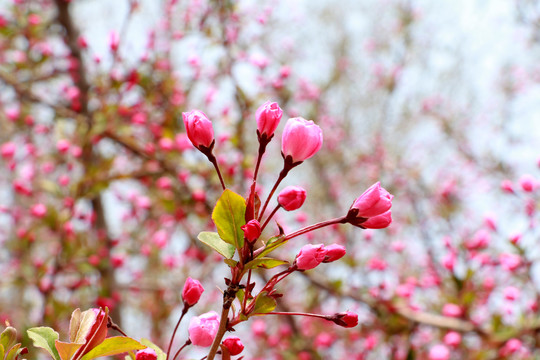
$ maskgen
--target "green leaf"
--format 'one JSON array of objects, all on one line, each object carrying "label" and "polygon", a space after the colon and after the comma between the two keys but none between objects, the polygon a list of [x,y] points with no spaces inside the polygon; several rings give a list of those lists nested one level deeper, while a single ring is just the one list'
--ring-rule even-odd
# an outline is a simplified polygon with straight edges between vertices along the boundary
[{"label": "green leaf", "polygon": [[4,359],[4,347],[1,343],[0,346],[0,359]]},{"label": "green leaf", "polygon": [[141,339],[141,344],[153,349],[156,352],[157,356],[157,360],[166,360],[166,353],[162,351],[163,350],[156,345],[154,344],[149,340],[147,339]]},{"label": "green leaf", "polygon": [[282,265],[288,264],[288,262],[286,261],[281,260],[272,258],[264,257],[262,258],[258,258],[253,260],[249,262],[245,265],[245,269],[253,269],[259,267],[265,268],[268,269],[276,267]]},{"label": "green leaf", "polygon": [[59,334],[51,328],[47,327],[35,327],[27,330],[28,337],[33,340],[33,346],[45,349],[55,360],[61,360],[59,355],[56,349],[55,342],[59,338]]},{"label": "green leaf", "polygon": [[220,254],[226,258],[229,259],[233,257],[235,252],[235,247],[227,243],[221,239],[218,233],[212,232],[205,232],[207,231],[199,233],[197,237],[200,241],[212,248]]},{"label": "green leaf", "polygon": [[241,228],[245,223],[246,202],[244,198],[230,190],[226,189],[222,194],[215,207],[212,214],[212,218],[217,228],[219,235],[223,240],[239,249],[244,245],[244,234]]},{"label": "green leaf", "polygon": [[139,350],[146,348],[146,346],[131,338],[122,336],[106,338],[102,343],[98,345],[82,357],[81,360],[89,360],[101,357],[115,355],[130,351]]},{"label": "green leaf", "polygon": [[257,297],[255,301],[255,304],[253,312],[255,314],[265,314],[270,312],[274,310],[276,306],[276,302],[274,298],[267,296],[267,292],[265,291],[260,293]]},{"label": "green leaf", "polygon": [[[17,336],[17,332],[15,328],[8,326],[0,335],[0,345],[2,345],[4,349],[8,349],[12,347],[15,344]],[[1,360],[4,357],[0,357]]]},{"label": "green leaf", "polygon": [[265,248],[261,253],[257,255],[257,258],[261,258],[281,246],[285,244],[287,241],[283,241],[283,236],[276,236],[278,237],[273,237],[268,240],[266,244]]},{"label": "green leaf", "polygon": [[62,360],[70,360],[72,357],[84,344],[80,343],[70,343],[62,342],[56,339],[55,343],[55,347],[58,352],[59,356]]},{"label": "green leaf", "polygon": [[243,289],[239,289],[236,294],[236,296],[238,299],[240,303],[241,304],[242,304],[244,300],[245,292]]},{"label": "green leaf", "polygon": [[236,266],[238,263],[239,262],[231,259],[225,259],[224,261],[228,266],[232,267],[236,267]]}]

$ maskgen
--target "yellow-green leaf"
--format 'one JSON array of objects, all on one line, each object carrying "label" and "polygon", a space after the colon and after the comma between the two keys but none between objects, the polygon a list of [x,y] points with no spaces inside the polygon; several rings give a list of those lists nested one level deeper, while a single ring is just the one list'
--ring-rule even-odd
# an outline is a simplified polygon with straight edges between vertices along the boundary
[{"label": "yellow-green leaf", "polygon": [[197,238],[202,242],[210,247],[226,258],[229,259],[233,257],[236,250],[234,246],[227,243],[221,239],[218,233],[212,232],[200,232]]},{"label": "yellow-green leaf", "polygon": [[82,357],[81,360],[89,360],[105,356],[115,355],[130,351],[140,350],[146,348],[146,346],[131,338],[122,336],[113,337],[107,338],[100,344],[94,348]]},{"label": "yellow-green leaf", "polygon": [[[17,332],[15,328],[8,326],[0,335],[0,344],[1,346],[2,344],[4,349],[8,349],[15,344],[17,336]],[[4,357],[0,357],[1,360]]]},{"label": "yellow-green leaf", "polygon": [[274,298],[267,296],[267,292],[265,291],[259,294],[255,300],[255,304],[253,312],[255,314],[265,314],[270,312],[274,310],[277,304]]},{"label": "yellow-green leaf", "polygon": [[51,328],[47,327],[36,327],[27,330],[27,333],[30,339],[32,339],[35,347],[43,348],[56,360],[61,360],[55,346],[55,341],[59,339],[59,334]]},{"label": "yellow-green leaf", "polygon": [[268,269],[276,267],[282,265],[288,264],[288,262],[286,261],[281,260],[272,258],[262,257],[264,258],[258,258],[253,260],[249,262],[245,265],[245,269],[253,269],[259,267],[265,268]]},{"label": "yellow-green leaf", "polygon": [[215,207],[212,214],[212,218],[216,226],[221,239],[237,248],[241,248],[244,243],[244,234],[241,228],[245,223],[245,216],[246,208],[245,199],[241,196],[228,189],[224,190]]}]

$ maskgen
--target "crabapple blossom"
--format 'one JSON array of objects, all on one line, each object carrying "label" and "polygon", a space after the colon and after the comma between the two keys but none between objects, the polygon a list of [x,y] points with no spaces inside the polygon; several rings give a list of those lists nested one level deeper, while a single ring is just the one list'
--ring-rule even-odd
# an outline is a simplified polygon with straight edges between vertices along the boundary
[{"label": "crabapple blossom", "polygon": [[370,218],[384,213],[391,209],[393,196],[385,189],[381,187],[380,182],[376,182],[355,200],[351,208],[357,211],[356,215],[357,217]]},{"label": "crabapple blossom", "polygon": [[214,133],[212,123],[204,113],[198,110],[194,110],[182,113],[184,123],[188,138],[196,148],[200,149],[201,147],[208,148],[211,146],[214,141]]},{"label": "crabapple blossom", "polygon": [[188,277],[185,282],[182,293],[182,298],[185,304],[192,306],[196,304],[199,300],[201,296],[204,291],[203,287],[199,281]]},{"label": "crabapple blossom", "polygon": [[295,261],[299,270],[307,270],[312,269],[319,265],[325,259],[327,252],[323,244],[314,245],[308,244],[303,246],[297,256]]},{"label": "crabapple blossom", "polygon": [[261,233],[261,229],[260,222],[255,219],[254,218],[240,228],[244,231],[244,236],[249,242],[253,242],[258,239]]},{"label": "crabapple blossom", "polygon": [[135,358],[135,360],[157,360],[157,355],[154,349],[150,348],[148,348],[141,350],[137,351]]},{"label": "crabapple blossom", "polygon": [[199,346],[203,347],[207,347],[211,345],[218,331],[220,322],[219,321],[219,316],[214,310],[196,317],[193,317],[190,321],[188,329],[190,339],[193,344]]},{"label": "crabapple blossom", "polygon": [[344,246],[337,244],[330,244],[332,245],[325,246],[326,255],[324,260],[323,261],[324,263],[328,263],[333,262],[343,257],[346,253],[346,249]]},{"label": "crabapple blossom", "polygon": [[288,186],[279,193],[278,198],[278,202],[281,207],[287,211],[293,211],[299,209],[303,204],[306,198],[306,191],[302,187],[296,186]]},{"label": "crabapple blossom", "polygon": [[230,354],[234,356],[239,354],[244,350],[244,346],[240,339],[241,338],[239,338],[235,336],[231,336],[223,340],[223,344],[228,350]]},{"label": "crabapple blossom", "polygon": [[323,136],[321,128],[312,121],[304,119],[300,117],[296,117],[288,120],[283,131],[282,138],[282,152],[284,157],[286,158],[290,156],[293,163],[302,162],[308,159],[320,150],[323,140]]},{"label": "crabapple blossom", "polygon": [[256,114],[256,119],[258,132],[262,135],[266,135],[267,138],[270,138],[274,133],[282,117],[283,112],[279,106],[276,102],[267,101],[257,109]]}]

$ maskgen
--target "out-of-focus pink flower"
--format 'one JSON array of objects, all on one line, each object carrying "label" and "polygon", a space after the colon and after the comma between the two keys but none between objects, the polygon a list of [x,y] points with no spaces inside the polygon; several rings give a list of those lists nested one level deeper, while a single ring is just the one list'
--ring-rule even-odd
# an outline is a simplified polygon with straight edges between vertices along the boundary
[{"label": "out-of-focus pink flower", "polygon": [[276,102],[267,101],[257,109],[256,114],[257,128],[260,134],[262,135],[266,134],[267,138],[271,137],[274,133],[282,117],[283,111]]},{"label": "out-of-focus pink flower", "polygon": [[510,193],[514,193],[513,185],[511,181],[507,179],[501,182],[501,189],[505,192]]},{"label": "out-of-focus pink flower", "polygon": [[446,345],[454,347],[459,345],[461,342],[461,338],[462,340],[461,334],[455,331],[450,331],[444,336],[443,340]]},{"label": "out-of-focus pink flower", "polygon": [[157,355],[154,349],[150,348],[145,348],[147,349],[137,351],[136,356],[136,360],[157,360]]},{"label": "out-of-focus pink flower", "polygon": [[33,205],[30,212],[31,212],[32,215],[37,218],[42,218],[46,215],[47,211],[47,209],[45,205],[41,203],[40,203]]},{"label": "out-of-focus pink flower", "polygon": [[244,346],[240,339],[241,338],[239,338],[235,336],[231,336],[223,340],[223,344],[228,350],[230,354],[234,356],[239,354],[244,350]]},{"label": "out-of-focus pink flower", "polygon": [[429,352],[429,360],[448,360],[450,357],[450,351],[445,345],[439,344],[432,347]]},{"label": "out-of-focus pink flower", "polygon": [[16,147],[14,143],[12,142],[8,142],[6,143],[5,143],[1,146],[0,151],[1,156],[8,159],[13,157],[15,153]]},{"label": "out-of-focus pink flower", "polygon": [[520,295],[520,290],[517,288],[513,286],[507,286],[503,291],[504,298],[510,301],[514,301],[518,299]]},{"label": "out-of-focus pink flower", "polygon": [[460,306],[456,304],[450,303],[448,303],[444,305],[442,310],[442,314],[449,317],[459,317],[461,316],[463,312]]},{"label": "out-of-focus pink flower", "polygon": [[502,356],[509,356],[519,351],[522,347],[522,342],[518,339],[514,338],[509,340],[508,340],[502,348],[501,347],[500,354]]},{"label": "out-of-focus pink flower", "polygon": [[361,195],[356,199],[351,208],[358,210],[357,216],[367,218],[377,216],[391,209],[393,196],[381,186],[380,182],[376,182]]},{"label": "out-of-focus pink flower", "polygon": [[329,348],[334,342],[335,341],[335,337],[331,334],[327,332],[323,332],[316,336],[314,343],[315,347],[325,349],[325,348]]},{"label": "out-of-focus pink flower", "polygon": [[302,187],[296,186],[288,186],[279,193],[278,198],[278,202],[281,207],[287,211],[291,211],[299,209],[303,204],[306,198],[306,191]]},{"label": "out-of-focus pink flower", "polygon": [[113,31],[110,32],[109,37],[109,47],[112,52],[116,52],[118,50],[119,46],[119,40],[120,42],[119,36],[117,32],[113,30]]},{"label": "out-of-focus pink flower", "polygon": [[506,270],[511,272],[515,270],[521,266],[521,256],[520,256],[516,254],[504,253],[499,256],[499,261],[502,268]]},{"label": "out-of-focus pink flower", "polygon": [[193,317],[190,322],[188,329],[189,337],[193,344],[198,346],[207,347],[211,345],[218,331],[220,322],[219,321],[219,315],[214,311],[212,311],[201,315],[197,317]]},{"label": "out-of-focus pink flower", "polygon": [[207,148],[211,146],[214,140],[214,133],[211,121],[208,118],[204,113],[198,110],[193,110],[189,112],[184,112],[182,115],[187,134],[189,139],[195,147],[200,149],[201,146]]},{"label": "out-of-focus pink flower", "polygon": [[285,158],[289,156],[291,157],[293,163],[305,161],[307,159],[313,156],[321,148],[323,140],[322,129],[312,121],[299,117],[288,119],[282,135],[282,152]]},{"label": "out-of-focus pink flower", "polygon": [[528,174],[524,174],[519,180],[520,185],[523,190],[527,192],[531,192],[534,190],[535,186],[535,178]]},{"label": "out-of-focus pink flower", "polygon": [[183,300],[187,305],[192,306],[196,304],[199,300],[201,296],[204,291],[203,287],[199,281],[188,277],[185,282],[182,293]]},{"label": "out-of-focus pink flower", "polygon": [[325,259],[322,261],[325,263],[329,263],[337,260],[343,257],[346,253],[346,248],[342,245],[336,244],[332,244],[325,247],[326,253]]},{"label": "out-of-focus pink flower", "polygon": [[256,219],[252,219],[247,223],[243,226],[241,228],[244,232],[244,236],[249,242],[253,242],[257,240],[259,237],[261,233],[261,228],[260,223]]},{"label": "out-of-focus pink flower", "polygon": [[299,270],[307,270],[312,269],[319,265],[325,259],[327,251],[325,249],[323,244],[314,245],[308,244],[303,246],[300,251],[296,258],[296,263]]}]

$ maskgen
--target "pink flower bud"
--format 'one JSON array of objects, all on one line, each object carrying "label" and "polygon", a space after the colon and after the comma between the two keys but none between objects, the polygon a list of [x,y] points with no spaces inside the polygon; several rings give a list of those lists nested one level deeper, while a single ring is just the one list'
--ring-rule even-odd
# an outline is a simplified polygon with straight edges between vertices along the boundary
[{"label": "pink flower bud", "polygon": [[449,349],[445,346],[441,344],[432,347],[429,352],[429,360],[448,360],[450,357],[450,353]]},{"label": "pink flower bud", "polygon": [[182,113],[184,123],[188,137],[194,146],[197,148],[203,147],[208,148],[211,146],[214,141],[214,133],[211,121],[208,118],[204,113],[198,110],[193,110],[191,111]]},{"label": "pink flower bud", "polygon": [[348,328],[354,327],[358,325],[358,316],[357,314],[353,312],[348,311],[346,312],[338,313],[334,315],[331,319],[334,323],[340,326]]},{"label": "pink flower bud", "polygon": [[219,315],[214,311],[212,311],[201,315],[197,317],[193,317],[190,322],[188,329],[189,337],[193,344],[198,346],[207,347],[212,344],[217,333],[220,325],[219,319]]},{"label": "pink flower bud", "polygon": [[278,196],[278,202],[281,207],[287,211],[292,211],[300,208],[303,204],[306,198],[306,191],[302,188],[298,186],[288,186],[281,191]]},{"label": "pink flower bud", "polygon": [[322,129],[312,121],[299,117],[289,119],[286,124],[282,136],[282,152],[285,158],[291,156],[293,163],[305,161],[307,159],[311,157],[321,148],[323,140]]},{"label": "pink flower bud", "polygon": [[359,226],[364,228],[371,229],[380,229],[388,227],[391,223],[392,221],[391,212],[389,209],[389,211],[377,216],[369,218],[367,221],[361,223]]},{"label": "pink flower bud", "polygon": [[508,193],[512,193],[514,192],[513,185],[511,181],[506,179],[501,182],[501,188],[504,192]]},{"label": "pink flower bud", "polygon": [[157,355],[154,349],[150,348],[145,348],[147,349],[137,351],[136,356],[136,360],[157,360]]},{"label": "pink flower bud", "polygon": [[337,244],[332,244],[325,247],[326,253],[325,259],[322,261],[325,263],[329,263],[337,260],[343,257],[346,253],[346,249],[344,246]]},{"label": "pink flower bud", "polygon": [[235,336],[231,336],[224,340],[223,339],[223,344],[228,350],[230,354],[234,356],[239,354],[243,351],[244,347],[244,346],[239,338]]},{"label": "pink flower bud", "polygon": [[381,187],[380,182],[376,182],[359,197],[358,197],[350,208],[358,210],[357,217],[370,218],[384,213],[391,209],[393,196],[387,191]]},{"label": "pink flower bud", "polygon": [[267,138],[271,137],[274,133],[282,117],[283,111],[276,102],[267,101],[257,109],[256,114],[257,128],[261,136],[265,134]]},{"label": "pink flower bud", "polygon": [[203,287],[199,281],[188,277],[185,282],[184,287],[182,293],[182,297],[185,304],[192,306],[196,304],[199,300],[201,296],[204,291]]},{"label": "pink flower bud", "polygon": [[308,270],[314,268],[324,261],[327,252],[323,244],[314,245],[308,244],[302,247],[296,259],[296,263],[299,270]]},{"label": "pink flower bud", "polygon": [[243,226],[240,228],[244,231],[244,235],[246,239],[250,242],[252,242],[256,241],[259,237],[261,233],[261,227],[259,221],[255,220],[257,219],[252,219],[254,220],[251,220]]}]

